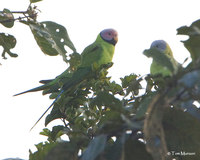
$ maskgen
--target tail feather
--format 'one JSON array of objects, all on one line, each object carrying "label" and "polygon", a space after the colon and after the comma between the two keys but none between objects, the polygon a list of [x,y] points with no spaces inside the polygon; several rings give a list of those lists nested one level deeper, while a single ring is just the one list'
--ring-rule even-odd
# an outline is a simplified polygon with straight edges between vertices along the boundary
[{"label": "tail feather", "polygon": [[23,94],[31,92],[39,91],[47,89],[50,85],[51,84],[44,84],[46,85],[42,85],[38,87],[36,87],[34,88],[20,93],[13,95],[14,96],[22,95]]},{"label": "tail feather", "polygon": [[33,126],[31,129],[32,130],[36,125],[43,117],[54,104],[58,99],[64,91],[66,91],[72,87],[77,85],[78,84],[82,81],[86,79],[86,76],[87,78],[90,72],[91,74],[91,68],[85,69],[86,68],[82,69],[78,70],[79,71],[75,73],[71,79],[67,81],[62,88],[61,92],[59,94],[52,103],[46,110],[42,115]]},{"label": "tail feather", "polygon": [[46,80],[40,80],[39,83],[46,84],[51,82],[55,79],[50,79]]},{"label": "tail feather", "polygon": [[[92,68],[90,67],[86,68],[79,68],[73,75],[70,79],[67,78],[62,80],[67,80],[64,83],[64,84],[60,93],[59,94],[52,103],[46,110],[42,115],[36,122],[31,129],[32,130],[36,125],[43,117],[55,103],[64,91],[68,91],[70,88],[74,87],[78,84],[79,84],[83,81],[89,78],[91,73],[92,73]],[[16,95],[22,94],[28,92],[26,91],[18,94]],[[32,91],[27,91],[29,92],[33,91],[31,90]]]},{"label": "tail feather", "polygon": [[52,103],[40,117],[33,126],[30,130],[31,131],[43,117],[55,103],[64,91],[65,90],[62,90]]}]

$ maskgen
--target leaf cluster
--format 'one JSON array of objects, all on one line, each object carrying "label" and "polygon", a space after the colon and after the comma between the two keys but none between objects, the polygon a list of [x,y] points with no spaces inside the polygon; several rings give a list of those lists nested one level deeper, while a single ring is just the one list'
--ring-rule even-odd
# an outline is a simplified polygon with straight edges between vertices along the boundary
[{"label": "leaf cluster", "polygon": [[[76,53],[76,49],[75,47],[69,38],[68,32],[67,31],[65,27],[61,25],[51,21],[38,22],[37,19],[38,11],[39,11],[35,5],[33,8],[32,3],[33,3],[41,1],[42,0],[30,0],[30,5],[29,5],[27,10],[25,11],[13,11],[13,12],[8,9],[4,9],[3,11],[0,11],[0,22],[4,27],[11,28],[13,27],[16,21],[18,21],[22,24],[28,25],[38,45],[43,53],[48,55],[50,56],[54,56],[61,55],[66,63],[68,63],[67,59],[71,58],[67,57],[67,53],[66,49],[67,47],[71,49],[74,53]],[[11,52],[10,50],[14,48],[16,44],[16,38],[12,35],[5,33],[0,33],[0,44],[3,48],[2,58],[6,59],[5,53],[6,55],[6,52],[9,56],[13,57],[17,57],[18,55]],[[16,15],[22,15],[20,16],[16,18]]]},{"label": "leaf cluster", "polygon": [[[38,158],[43,159],[52,156],[63,155],[64,159],[101,160],[110,159],[108,160],[137,159],[153,159],[155,160],[177,158],[175,159],[198,159],[200,152],[199,148],[200,142],[199,135],[200,129],[199,125],[200,115],[199,107],[200,81],[200,66],[192,61],[186,68],[180,66],[176,74],[170,77],[164,77],[160,75],[149,75],[143,76],[132,74],[120,78],[121,84],[111,80],[107,75],[107,69],[112,66],[110,64],[102,66],[100,69],[94,70],[93,78],[82,83],[77,87],[66,95],[63,95],[54,106],[51,112],[46,118],[45,125],[56,119],[61,119],[63,122],[63,126],[55,126],[50,130],[45,128],[41,134],[47,136],[47,141],[41,145],[35,153],[30,153],[30,159],[34,159],[40,152],[45,153]],[[165,61],[165,65],[168,69],[173,71],[173,65],[166,55],[159,59],[160,53],[145,49],[144,54],[152,57],[160,62]],[[67,141],[62,140],[62,135],[67,135],[68,139]],[[184,152],[194,154],[189,156],[183,156]],[[54,144],[53,148],[47,147],[51,144]],[[65,146],[65,148],[60,148],[60,146]]]},{"label": "leaf cluster", "polygon": [[[52,129],[44,128],[40,134],[47,137],[47,140],[36,145],[37,151],[35,152],[30,151],[30,160],[49,160],[53,159],[62,160],[66,159],[75,160],[148,160],[160,160],[176,158],[177,159],[187,160],[191,159],[196,160],[200,157],[200,139],[199,135],[200,131],[200,113],[199,109],[200,97],[200,71],[199,58],[200,50],[199,46],[200,34],[200,20],[194,22],[191,26],[183,26],[177,30],[179,35],[189,35],[188,40],[182,42],[191,54],[192,62],[186,67],[180,66],[177,72],[171,76],[165,77],[158,75],[150,75],[140,76],[133,73],[124,77],[120,78],[121,83],[117,83],[107,76],[108,70],[113,64],[102,65],[99,69],[93,66],[91,72],[91,77],[84,80],[77,86],[73,86],[71,90],[61,96],[54,105],[49,115],[46,116],[45,125],[46,126],[53,121],[60,119],[64,124],[55,126]],[[69,64],[69,73],[73,73],[79,65],[81,56],[77,52],[64,26],[51,21],[37,22],[37,8],[30,5],[26,12],[22,12],[24,17],[15,18],[12,12],[5,8],[0,14],[0,23],[6,27],[11,28],[16,20],[30,27],[30,29],[38,45],[43,53],[52,56],[62,55],[64,61]],[[4,49],[2,55],[4,59],[7,52],[13,58],[18,56],[10,51],[16,44],[16,39],[11,35],[0,32],[0,44]],[[162,64],[172,72],[174,71],[174,66],[168,57],[155,50],[150,49],[143,52],[146,56],[151,57],[159,63]],[[50,98],[55,98],[59,93],[60,87],[59,85],[53,90],[44,91],[44,94],[50,94]],[[72,53],[67,55],[66,46],[70,48]],[[193,155],[183,156],[183,152],[190,153]],[[34,3],[41,0],[31,0],[30,3]],[[66,136],[68,140],[63,140],[63,136]],[[64,83],[65,79],[63,78],[60,83]],[[41,81],[41,83],[48,83],[48,81]]]}]

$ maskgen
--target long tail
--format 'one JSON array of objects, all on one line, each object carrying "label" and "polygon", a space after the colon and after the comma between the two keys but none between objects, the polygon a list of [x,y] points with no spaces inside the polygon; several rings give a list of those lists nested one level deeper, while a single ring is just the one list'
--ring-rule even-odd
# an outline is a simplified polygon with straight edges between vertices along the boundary
[{"label": "long tail", "polygon": [[65,90],[62,90],[52,103],[40,117],[33,126],[30,130],[31,131],[43,117],[49,110],[54,104],[58,99],[64,91]]},{"label": "long tail", "polygon": [[[89,74],[93,72],[91,70],[93,69],[90,67],[87,68],[81,68],[75,72],[71,78],[71,79],[66,82],[65,83],[62,88],[61,92],[59,94],[52,103],[42,115],[33,126],[31,129],[32,130],[35,126],[43,117],[46,113],[54,104],[58,99],[64,91],[66,91],[72,87],[74,87],[78,84],[82,82],[82,81],[86,79],[91,75]],[[25,93],[27,92],[26,90]],[[23,91],[22,94],[24,93]],[[21,93],[17,94],[18,95]]]},{"label": "long tail", "polygon": [[51,85],[49,84],[50,85],[46,84],[44,85],[42,85],[38,87],[32,88],[34,89],[27,90],[23,92],[13,95],[14,96],[16,96],[30,92],[40,91],[45,89],[49,87]]},{"label": "long tail", "polygon": [[51,82],[55,79],[50,79],[46,80],[40,80],[39,83],[46,84]]}]

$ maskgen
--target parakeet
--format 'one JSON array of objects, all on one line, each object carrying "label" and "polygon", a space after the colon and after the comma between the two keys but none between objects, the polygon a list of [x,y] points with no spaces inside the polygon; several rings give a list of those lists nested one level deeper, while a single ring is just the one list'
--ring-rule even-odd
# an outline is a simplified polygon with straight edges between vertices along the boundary
[{"label": "parakeet", "polygon": [[[101,31],[97,37],[94,43],[93,43],[84,49],[81,55],[81,63],[77,70],[73,73],[69,75],[67,71],[66,72],[67,76],[65,78],[65,72],[63,72],[63,76],[61,73],[61,78],[64,77],[63,85],[60,90],[59,94],[45,112],[39,119],[32,128],[35,126],[44,115],[54,104],[59,98],[61,94],[66,92],[80,84],[83,81],[91,78],[92,74],[93,68],[94,67],[98,69],[101,65],[110,63],[112,60],[114,54],[115,48],[115,46],[118,40],[118,34],[116,30],[112,29],[106,29],[102,31]],[[31,90],[29,90],[15,95],[18,95],[29,92],[41,90],[45,89],[44,86],[42,89],[38,87]],[[54,80],[44,85],[48,86],[52,84],[53,83],[55,83]],[[59,79],[59,76],[56,78]]]},{"label": "parakeet", "polygon": [[150,73],[153,75],[160,74],[164,76],[172,76],[172,74],[176,73],[178,69],[179,65],[179,63],[174,59],[172,51],[170,47],[167,42],[166,42],[163,40],[157,40],[153,41],[150,47],[150,49],[154,48],[159,50],[161,52],[167,55],[170,59],[173,65],[174,71],[174,73],[173,73],[166,67],[158,63],[154,60],[153,61],[150,68]]},{"label": "parakeet", "polygon": [[[114,47],[118,40],[118,36],[116,31],[113,29],[105,29],[98,35],[96,41],[92,44],[85,48],[81,55],[82,56],[81,61],[81,65],[79,66],[78,73],[76,72],[73,77],[76,75],[84,73],[86,70],[87,72],[86,67],[90,67],[87,69],[91,69],[91,65],[97,65],[97,67],[98,67],[103,64],[106,64],[112,61],[112,59],[114,52]],[[63,73],[55,78],[55,79],[47,81],[45,80],[39,81],[42,83],[44,83],[44,85],[22,92],[14,95],[15,96],[30,92],[41,91],[39,90],[44,90],[43,94],[47,93],[45,91],[45,90],[50,88],[50,87],[55,85],[55,84],[59,83],[60,80],[65,79],[66,82],[72,75],[73,74],[69,72],[69,69],[66,69]],[[51,88],[51,90],[55,89],[56,91],[57,87],[54,88]],[[63,88],[67,88],[66,86]],[[80,77],[82,76],[77,76]]]},{"label": "parakeet", "polygon": [[102,31],[101,31],[94,43],[93,43],[84,49],[81,55],[82,56],[81,63],[76,72],[73,73],[72,78],[65,83],[64,84],[62,89],[65,91],[71,86],[75,84],[77,84],[83,80],[87,79],[87,78],[91,72],[93,67],[98,68],[102,65],[105,64],[112,62],[113,54],[114,56],[115,44],[117,43],[118,39],[118,32],[113,29],[106,29]]}]

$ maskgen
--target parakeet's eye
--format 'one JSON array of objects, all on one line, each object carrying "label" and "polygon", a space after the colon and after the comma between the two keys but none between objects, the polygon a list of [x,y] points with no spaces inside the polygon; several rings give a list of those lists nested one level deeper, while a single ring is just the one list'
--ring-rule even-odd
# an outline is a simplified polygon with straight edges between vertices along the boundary
[{"label": "parakeet's eye", "polygon": [[166,47],[167,47],[167,43],[163,40],[157,40],[153,42],[152,43],[150,48],[156,48],[160,51],[162,52],[165,51]]},{"label": "parakeet's eye", "polygon": [[118,35],[117,31],[116,31],[113,29],[106,29],[102,31],[101,30],[100,36],[101,36],[103,40],[107,41],[107,42],[112,44],[115,45],[117,43],[118,39]]}]

